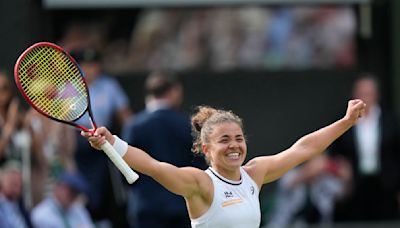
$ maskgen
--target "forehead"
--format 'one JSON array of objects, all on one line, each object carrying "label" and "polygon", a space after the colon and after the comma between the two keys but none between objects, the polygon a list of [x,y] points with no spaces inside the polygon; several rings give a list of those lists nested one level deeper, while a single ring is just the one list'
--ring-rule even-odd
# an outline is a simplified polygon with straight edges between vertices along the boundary
[{"label": "forehead", "polygon": [[362,79],[355,84],[355,89],[358,91],[373,90],[377,90],[377,85],[375,81],[367,78],[368,79]]},{"label": "forehead", "polygon": [[6,172],[2,173],[0,179],[2,179],[2,180],[7,182],[12,181],[17,181],[22,177],[20,171],[14,170],[10,170],[8,171],[4,171]]},{"label": "forehead", "polygon": [[213,137],[217,137],[215,138],[226,136],[232,136],[243,135],[243,131],[239,124],[238,124],[234,122],[224,122],[215,125],[213,131],[210,136]]}]

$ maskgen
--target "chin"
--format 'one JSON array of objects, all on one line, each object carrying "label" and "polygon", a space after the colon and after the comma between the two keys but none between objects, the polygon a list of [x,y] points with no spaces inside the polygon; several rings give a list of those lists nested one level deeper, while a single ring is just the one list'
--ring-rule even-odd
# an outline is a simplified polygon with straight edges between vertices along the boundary
[{"label": "chin", "polygon": [[231,161],[227,162],[227,165],[233,169],[240,168],[243,164],[243,160],[240,160],[236,161]]}]

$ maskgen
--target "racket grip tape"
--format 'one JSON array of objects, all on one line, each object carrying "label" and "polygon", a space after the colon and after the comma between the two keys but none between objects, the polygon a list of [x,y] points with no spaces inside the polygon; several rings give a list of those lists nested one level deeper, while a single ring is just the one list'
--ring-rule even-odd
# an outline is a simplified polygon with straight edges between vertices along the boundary
[{"label": "racket grip tape", "polygon": [[135,182],[139,177],[137,173],[132,170],[128,165],[122,158],[115,150],[111,144],[107,141],[101,146],[101,148],[120,171],[125,177],[128,183],[131,184]]}]

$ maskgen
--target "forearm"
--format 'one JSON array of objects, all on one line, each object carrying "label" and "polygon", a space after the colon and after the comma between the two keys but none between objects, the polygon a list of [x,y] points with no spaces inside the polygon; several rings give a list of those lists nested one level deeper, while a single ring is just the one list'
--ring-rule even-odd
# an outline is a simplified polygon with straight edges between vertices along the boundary
[{"label": "forearm", "polygon": [[272,156],[266,156],[254,159],[247,164],[253,167],[257,172],[263,181],[264,184],[275,180],[294,167],[316,156],[324,151],[339,137],[352,127],[357,121],[357,120],[363,116],[365,109],[365,103],[361,100],[357,99],[348,101],[348,106],[345,117],[325,127],[302,137],[288,149],[282,152]]},{"label": "forearm", "polygon": [[144,151],[135,147],[130,146],[129,145],[128,150],[124,156],[122,157],[127,163],[130,167],[139,172],[152,177],[155,175],[156,168],[159,161],[153,158]]},{"label": "forearm", "polygon": [[303,157],[302,161],[308,160],[324,151],[331,144],[339,137],[343,134],[353,126],[354,122],[345,118],[343,118],[327,126],[309,134],[304,136],[297,141],[292,147],[301,153],[300,156]]},{"label": "forearm", "polygon": [[[275,180],[283,175],[289,170],[304,162],[309,160],[323,152],[331,143],[346,131],[354,124],[346,119],[341,119],[325,127],[302,137],[288,149],[273,156],[262,157],[254,160],[254,164],[260,167],[263,180],[263,183],[267,183]],[[257,165],[256,163],[260,164],[262,165]],[[269,164],[264,166],[263,164]]]}]

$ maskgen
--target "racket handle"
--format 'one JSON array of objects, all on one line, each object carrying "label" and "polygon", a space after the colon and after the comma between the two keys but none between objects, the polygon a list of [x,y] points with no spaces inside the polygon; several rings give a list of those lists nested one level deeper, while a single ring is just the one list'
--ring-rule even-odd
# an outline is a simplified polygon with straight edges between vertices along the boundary
[{"label": "racket handle", "polygon": [[125,177],[128,183],[131,184],[135,182],[139,177],[137,173],[132,170],[128,165],[116,151],[108,141],[106,141],[101,147],[102,149],[114,164],[120,171]]}]

